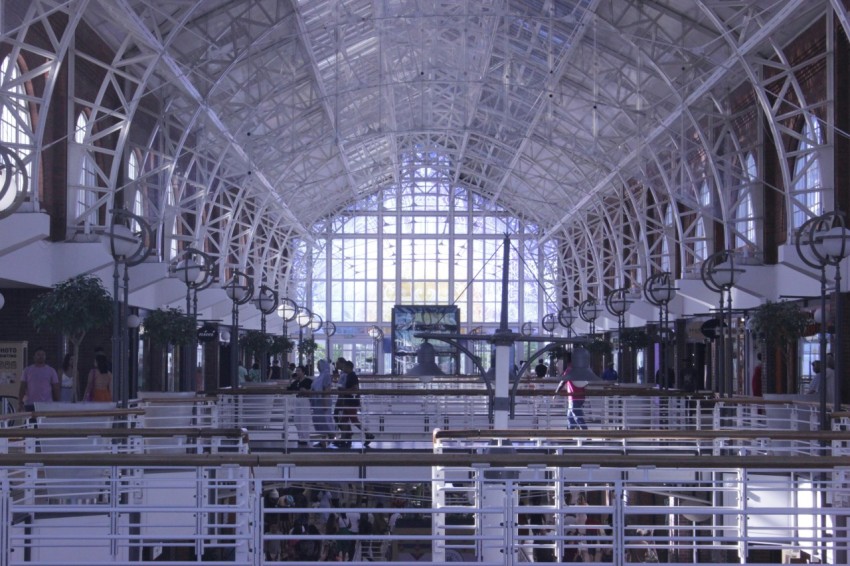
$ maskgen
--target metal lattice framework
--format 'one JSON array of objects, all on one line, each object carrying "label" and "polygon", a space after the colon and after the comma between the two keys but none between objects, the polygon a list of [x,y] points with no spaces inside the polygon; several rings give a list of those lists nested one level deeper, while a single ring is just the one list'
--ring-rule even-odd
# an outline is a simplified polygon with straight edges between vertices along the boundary
[{"label": "metal lattice framework", "polygon": [[[736,216],[747,199],[760,203],[763,190],[781,193],[789,220],[799,209],[811,216],[804,196],[791,190],[807,169],[793,166],[832,147],[835,139],[831,59],[835,30],[848,31],[848,10],[842,0],[660,1],[634,0],[379,2],[371,0],[34,0],[2,3],[2,53],[20,64],[20,77],[0,84],[3,96],[21,98],[21,83],[32,115],[31,148],[20,148],[32,174],[30,201],[38,203],[44,174],[37,161],[44,151],[66,140],[69,175],[67,238],[82,239],[109,224],[108,212],[118,204],[138,202],[158,233],[158,253],[165,262],[190,245],[215,256],[221,281],[235,268],[283,289],[296,278],[291,267],[309,252],[313,226],[400,180],[402,155],[422,147],[440,147],[455,182],[542,228],[542,239],[560,241],[563,291],[571,305],[589,296],[600,300],[611,290],[661,271],[665,246],[678,276],[687,276],[718,240],[759,249]],[[763,153],[768,135],[778,171],[771,183],[748,170],[748,160]],[[789,42],[810,26],[820,26],[819,43],[801,58],[786,51]],[[51,110],[67,117],[65,139],[47,130]],[[136,178],[128,179],[125,159],[134,152],[140,166]],[[75,176],[85,161],[94,164],[94,175],[80,184]],[[81,143],[74,142],[74,126],[81,113],[87,121]],[[820,176],[826,199],[832,199],[832,171]],[[665,207],[673,207],[673,226],[664,225]],[[69,75],[67,108],[59,89]],[[761,204],[756,205],[752,220],[760,223]],[[822,133],[819,139],[804,139],[812,130]],[[707,203],[699,189],[708,186]]]}]

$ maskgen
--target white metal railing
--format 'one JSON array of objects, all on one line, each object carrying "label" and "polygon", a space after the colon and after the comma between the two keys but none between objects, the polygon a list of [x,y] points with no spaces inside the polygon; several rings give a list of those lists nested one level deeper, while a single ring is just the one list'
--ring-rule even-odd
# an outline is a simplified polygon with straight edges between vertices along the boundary
[{"label": "white metal railing", "polygon": [[[175,456],[172,463],[148,463],[125,456],[100,456],[91,464],[74,457],[61,465],[51,462],[10,463],[0,460],[0,565],[101,563],[186,564],[210,561],[242,565],[309,563],[317,559],[309,552],[346,555],[356,563],[429,561],[434,563],[507,564],[529,560],[554,563],[582,558],[593,563],[622,563],[654,560],[671,564],[781,562],[784,555],[807,555],[832,563],[847,563],[848,467],[801,458],[795,467],[771,467],[758,458],[744,457],[738,466],[719,465],[715,457],[634,465],[618,462],[570,465],[566,456],[557,456],[561,464],[519,464],[506,453],[439,461],[448,455],[397,456],[394,465],[354,454],[318,465],[306,455],[265,459],[244,455],[217,462],[212,456]],[[344,512],[351,526],[348,532],[329,529],[328,524],[339,526]],[[56,478],[48,471],[76,471]],[[357,477],[356,469],[368,470],[364,477]]]},{"label": "white metal railing", "polygon": [[[245,428],[254,442],[271,441],[286,451],[301,443],[314,442],[340,436],[339,419],[333,417],[335,393],[323,398],[329,412],[330,433],[320,428],[315,398],[275,389],[264,390],[221,392],[213,397],[144,398],[134,402],[132,411],[108,414],[113,426],[156,428],[194,427],[201,428]],[[817,408],[811,403],[732,399],[716,399],[648,390],[620,395],[607,391],[588,394],[583,408],[586,425],[591,430],[815,430],[819,427]],[[351,427],[354,446],[362,449],[368,435],[375,436],[372,447],[382,442],[408,442],[429,443],[433,429],[452,430],[491,429],[488,398],[484,391],[423,389],[392,391],[381,389],[361,392],[361,407],[357,414],[358,426]],[[516,398],[511,427],[532,430],[565,430],[569,427],[567,417],[568,398],[525,389]],[[77,426],[103,426],[103,416],[93,416],[90,424],[82,423],[81,416],[59,411],[6,415],[0,417],[0,428],[20,428],[65,426],[63,419],[71,418]],[[72,406],[89,412],[93,404],[79,403]],[[833,418],[833,426],[849,430],[845,416],[843,425]]]}]

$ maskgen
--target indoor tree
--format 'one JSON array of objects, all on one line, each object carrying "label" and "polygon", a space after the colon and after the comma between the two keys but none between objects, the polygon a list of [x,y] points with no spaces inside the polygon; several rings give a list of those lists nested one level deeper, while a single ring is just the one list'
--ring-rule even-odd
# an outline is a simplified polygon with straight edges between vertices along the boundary
[{"label": "indoor tree", "polygon": [[[776,302],[768,301],[751,311],[750,327],[755,337],[765,343],[765,353],[778,350],[781,354],[785,372],[785,391],[794,391],[793,379],[790,371],[791,348],[795,348],[799,339],[804,335],[806,328],[811,321],[811,315],[801,308],[799,304],[791,302]],[[765,375],[773,375],[772,356],[765,354]],[[774,380],[766,380],[765,385],[775,390]]]},{"label": "indoor tree", "polygon": [[189,316],[174,307],[167,309],[157,309],[148,313],[144,320],[144,328],[145,334],[153,342],[162,346],[182,346],[192,344],[195,339],[197,331],[195,321]]},{"label": "indoor tree", "polygon": [[51,289],[34,300],[30,307],[29,316],[35,328],[39,331],[46,330],[59,332],[71,343],[74,360],[73,375],[75,395],[78,390],[78,365],[80,344],[88,331],[109,324],[112,317],[112,299],[99,278],[92,275],[80,275],[54,285]]}]

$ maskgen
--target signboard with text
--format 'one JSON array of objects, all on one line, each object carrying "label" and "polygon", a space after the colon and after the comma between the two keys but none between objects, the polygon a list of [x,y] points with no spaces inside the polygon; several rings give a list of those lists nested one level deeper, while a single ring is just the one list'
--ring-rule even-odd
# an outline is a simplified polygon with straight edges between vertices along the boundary
[{"label": "signboard with text", "polygon": [[19,342],[0,342],[0,395],[5,396],[17,396],[19,388],[19,380],[25,366],[27,358],[27,341],[21,341]]}]

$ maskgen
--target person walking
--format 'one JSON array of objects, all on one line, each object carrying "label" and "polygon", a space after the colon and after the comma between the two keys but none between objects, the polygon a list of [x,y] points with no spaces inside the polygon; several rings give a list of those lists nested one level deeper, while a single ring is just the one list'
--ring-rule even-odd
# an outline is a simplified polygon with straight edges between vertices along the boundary
[{"label": "person walking", "polygon": [[586,381],[572,381],[568,374],[563,381],[561,381],[555,392],[556,395],[568,395],[567,415],[568,419],[568,428],[573,429],[587,429],[583,412],[583,407],[585,400],[585,391]]},{"label": "person walking", "polygon": [[329,360],[321,359],[317,362],[318,374],[316,378],[312,380],[310,403],[312,410],[312,414],[313,424],[315,432],[321,436],[318,442],[318,447],[324,447],[325,443],[330,441],[335,430],[334,420],[332,415],[331,404],[331,398],[325,393],[331,389],[332,384],[331,365]]},{"label": "person walking", "polygon": [[344,387],[340,389],[343,393],[340,394],[337,403],[339,411],[338,426],[341,432],[337,446],[347,448],[351,446],[352,430],[352,425],[357,427],[364,433],[365,439],[362,446],[368,447],[375,436],[366,432],[359,418],[358,413],[361,406],[359,394],[355,393],[359,388],[359,378],[354,369],[352,361],[345,361],[342,368],[345,373]]},{"label": "person walking", "polygon": [[805,392],[807,394],[819,394],[822,387],[826,387],[826,396],[827,402],[832,402],[833,393],[834,375],[834,371],[830,368],[826,367],[824,373],[822,360],[814,360],[811,365],[814,374],[810,383]]},{"label": "person walking", "polygon": [[34,411],[36,402],[55,402],[60,400],[60,383],[58,375],[54,368],[46,364],[46,351],[41,346],[34,349],[33,364],[25,368],[21,377],[18,399],[18,410]]},{"label": "person walking", "polygon": [[302,447],[308,446],[311,430],[311,411],[309,399],[307,396],[312,389],[313,380],[305,376],[304,366],[298,366],[295,371],[290,384],[288,390],[297,392],[293,399],[293,419],[298,435],[298,445]]},{"label": "person walking", "polygon": [[63,402],[75,402],[75,381],[73,377],[75,369],[74,358],[73,353],[67,353],[64,357],[62,365],[62,373],[60,377],[61,392],[60,399]]},{"label": "person walking", "polygon": [[762,373],[763,369],[762,364],[762,355],[760,352],[756,354],[757,362],[753,370],[751,378],[751,395],[755,397],[763,397],[762,384]]},{"label": "person walking", "polygon": [[112,385],[113,378],[108,361],[105,355],[98,354],[95,358],[95,366],[90,373],[83,399],[86,401],[101,402],[109,402],[113,401]]},{"label": "person walking", "polygon": [[614,363],[608,363],[606,367],[601,376],[604,381],[613,383],[618,381],[618,374],[614,366]]}]

